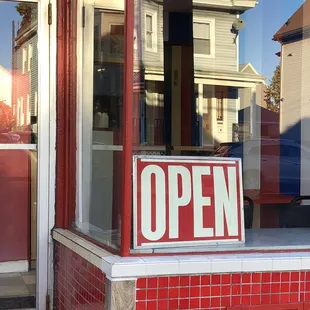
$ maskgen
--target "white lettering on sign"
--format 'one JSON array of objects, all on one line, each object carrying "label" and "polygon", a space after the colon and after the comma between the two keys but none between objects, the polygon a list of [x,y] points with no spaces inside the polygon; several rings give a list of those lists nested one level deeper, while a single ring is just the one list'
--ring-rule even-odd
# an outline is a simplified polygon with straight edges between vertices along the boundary
[{"label": "white lettering on sign", "polygon": [[[169,238],[179,238],[179,207],[183,207],[188,205],[191,200],[191,187],[189,186],[191,183],[191,178],[190,171],[186,168],[182,166],[169,166],[168,169],[169,194]],[[182,194],[179,198],[179,188],[183,189],[182,190]],[[179,175],[181,179],[181,184],[179,184]]]},{"label": "white lettering on sign", "polygon": [[203,209],[207,206],[211,206],[211,201],[210,197],[203,197],[202,190],[203,186],[202,185],[202,176],[210,175],[210,167],[202,166],[203,167],[195,166],[192,168],[193,174],[193,192],[194,198],[193,196],[194,212],[194,237],[214,237],[214,228],[203,228]]},{"label": "white lettering on sign", "polygon": [[214,177],[215,217],[215,222],[216,236],[224,236],[224,226],[225,224],[224,213],[226,220],[228,232],[229,236],[234,236],[238,235],[238,227],[236,224],[238,220],[237,194],[236,168],[232,167],[228,167],[228,185],[229,189],[227,192],[227,185],[225,180],[224,169],[221,167],[214,167]]},{"label": "white lettering on sign", "polygon": [[[169,239],[178,239],[180,234],[180,208],[185,208],[190,207],[192,201],[193,217],[193,230],[195,238],[225,237],[225,222],[227,227],[228,236],[238,236],[238,213],[237,172],[235,167],[230,167],[226,168],[228,181],[226,182],[224,167],[215,166],[211,170],[210,166],[192,166],[190,170],[184,166],[172,165],[166,170],[168,174],[168,198],[166,202],[166,179],[165,172],[159,165],[148,165],[141,171],[141,231],[143,236],[150,241],[159,241],[167,232],[167,226],[169,226]],[[211,204],[211,197],[207,197],[203,195],[203,190],[204,186],[203,181],[204,176],[213,178],[214,202]],[[208,214],[208,210],[211,210],[210,214],[214,214],[214,227],[204,227],[204,215]],[[152,197],[155,197],[154,202],[154,207],[152,204]],[[166,204],[168,201],[168,212],[166,212]],[[152,177],[155,182],[155,187],[152,183]],[[167,213],[169,217],[167,224],[166,217]],[[152,216],[152,206],[155,210]],[[155,228],[152,231],[152,223]],[[155,220],[151,217],[155,215]]]},{"label": "white lettering on sign", "polygon": [[[165,233],[166,229],[166,206],[165,199],[166,195],[165,180],[165,174],[163,170],[158,166],[154,165],[149,165],[142,171],[141,180],[141,203],[143,206],[141,214],[142,218],[141,229],[144,237],[151,241],[156,241],[163,237]],[[156,197],[155,201],[156,219],[155,223],[156,223],[155,231],[152,231],[152,189],[152,174],[155,178],[155,185]]]}]

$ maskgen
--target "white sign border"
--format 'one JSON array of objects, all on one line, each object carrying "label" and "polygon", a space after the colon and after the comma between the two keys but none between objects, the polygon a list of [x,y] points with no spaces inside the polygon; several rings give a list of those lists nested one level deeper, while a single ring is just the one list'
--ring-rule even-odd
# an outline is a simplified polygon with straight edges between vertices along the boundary
[{"label": "white sign border", "polygon": [[[134,155],[133,158],[133,250],[159,249],[174,248],[178,247],[182,248],[187,247],[199,246],[203,247],[207,246],[228,245],[243,245],[245,242],[244,211],[243,181],[242,174],[242,162],[240,158],[205,157],[173,156],[138,155]],[[137,188],[137,160],[141,160],[145,162],[176,162],[197,163],[201,162],[229,164],[235,163],[239,163],[240,200],[241,208],[240,206],[241,229],[241,240],[236,239],[224,240],[204,240],[176,242],[163,242],[143,244],[139,246],[137,241],[138,235],[137,214],[138,216],[137,207],[138,202],[137,195],[138,195]]]}]

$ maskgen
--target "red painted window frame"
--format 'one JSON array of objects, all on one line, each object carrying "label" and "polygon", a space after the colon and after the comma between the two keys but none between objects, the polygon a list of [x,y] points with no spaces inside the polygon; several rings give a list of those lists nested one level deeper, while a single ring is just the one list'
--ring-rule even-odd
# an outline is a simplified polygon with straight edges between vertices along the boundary
[{"label": "red painted window frame", "polygon": [[[57,0],[57,100],[56,143],[56,227],[61,228],[70,229],[75,220],[76,202],[76,165],[77,133],[76,128],[77,116],[77,99],[76,95],[77,85],[77,0]],[[133,32],[134,26],[134,0],[125,0],[125,45],[124,68],[124,115],[123,152],[122,191],[123,195],[122,199],[121,218],[121,245],[120,254],[123,256],[130,256],[131,233],[132,195],[132,136],[133,124],[132,120],[133,108],[133,62],[134,36]]]}]

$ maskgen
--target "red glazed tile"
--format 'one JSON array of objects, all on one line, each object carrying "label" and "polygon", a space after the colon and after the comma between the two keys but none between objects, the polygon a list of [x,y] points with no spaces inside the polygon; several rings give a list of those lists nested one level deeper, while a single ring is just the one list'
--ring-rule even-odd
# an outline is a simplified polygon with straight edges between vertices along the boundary
[{"label": "red glazed tile", "polygon": [[137,300],[146,300],[146,294],[147,296],[146,291],[147,290],[137,290],[136,292],[136,296]]},{"label": "red glazed tile", "polygon": [[157,299],[158,291],[157,289],[148,289],[147,292],[147,298],[148,300],[152,300]]},{"label": "red glazed tile", "polygon": [[305,283],[304,282],[300,282],[299,286],[300,284],[300,292],[304,292],[305,290]]},{"label": "red glazed tile", "polygon": [[182,287],[191,285],[190,284],[190,277],[188,276],[181,276],[180,279],[180,286]]},{"label": "red glazed tile", "polygon": [[261,304],[263,305],[267,305],[271,303],[271,295],[267,294],[269,295],[262,295],[261,298]]},{"label": "red glazed tile", "polygon": [[147,303],[145,302],[137,302],[136,305],[136,310],[147,310]]},{"label": "red glazed tile", "polygon": [[180,298],[188,298],[190,295],[190,288],[188,287],[181,287],[180,290]]},{"label": "red glazed tile", "polygon": [[169,310],[172,310],[179,309],[179,300],[177,299],[170,299],[169,302]]},{"label": "red glazed tile", "polygon": [[159,280],[159,287],[164,288],[168,287],[168,277],[160,277]]},{"label": "red glazed tile", "polygon": [[280,301],[280,294],[272,294],[271,297],[271,303],[274,304],[278,304]]},{"label": "red glazed tile", "polygon": [[262,273],[262,282],[265,283],[270,283],[271,281],[271,274],[269,273]]},{"label": "red glazed tile", "polygon": [[221,289],[221,294],[224,296],[231,295],[231,286],[222,286]]},{"label": "red glazed tile", "polygon": [[251,305],[259,305],[261,301],[261,296],[259,295],[252,295],[251,298]]},{"label": "red glazed tile", "polygon": [[170,277],[169,280],[169,287],[178,287],[179,285],[179,277]]},{"label": "red glazed tile", "polygon": [[261,284],[253,284],[251,290],[251,294],[260,294],[261,292]]},{"label": "red glazed tile", "polygon": [[211,296],[213,297],[220,296],[220,294],[221,286],[211,286]]},{"label": "red glazed tile", "polygon": [[290,292],[294,293],[295,292],[299,292],[299,290],[300,286],[298,282],[296,283],[292,282],[294,283],[291,283],[290,288]]},{"label": "red glazed tile", "polygon": [[159,309],[157,307],[157,301],[148,301],[147,304],[147,310],[155,310]]},{"label": "red glazed tile", "polygon": [[301,292],[299,296],[300,296],[300,302],[305,302],[306,301],[305,298],[305,293],[303,292]]},{"label": "red glazed tile", "polygon": [[231,304],[231,298],[229,297],[221,297],[221,306],[224,307],[229,307]]},{"label": "red glazed tile", "polygon": [[291,272],[291,280],[292,282],[296,282],[300,280],[300,272]]},{"label": "red glazed tile", "polygon": [[271,281],[274,283],[276,282],[280,282],[280,278],[281,274],[278,272],[276,273],[272,273]]},{"label": "red glazed tile", "polygon": [[194,286],[199,286],[201,283],[201,277],[199,276],[192,276],[190,279],[191,284],[189,285]]},{"label": "red glazed tile", "polygon": [[231,302],[232,306],[236,306],[241,305],[241,297],[239,296],[232,296],[231,298]]},{"label": "red glazed tile", "polygon": [[196,297],[200,296],[200,287],[191,287],[190,290],[190,297]]},{"label": "red glazed tile", "polygon": [[190,299],[190,309],[199,309],[200,305],[200,299],[198,298],[192,298],[194,299]]},{"label": "red glazed tile", "polygon": [[162,288],[158,289],[158,298],[161,299],[167,299],[169,296],[169,289],[167,288]]},{"label": "red glazed tile", "polygon": [[289,303],[290,301],[290,295],[288,294],[281,294],[280,297],[280,303]]},{"label": "red glazed tile", "polygon": [[281,292],[284,293],[291,291],[290,290],[290,283],[281,283]]},{"label": "red glazed tile", "polygon": [[279,293],[280,291],[280,287],[281,287],[280,283],[272,283],[271,286],[271,293]]},{"label": "red glazed tile", "polygon": [[243,274],[242,277],[242,281],[243,285],[245,283],[251,283],[251,274],[249,273],[245,274]]},{"label": "red glazed tile", "polygon": [[210,286],[202,286],[201,289],[201,296],[204,297],[210,297],[211,290]]},{"label": "red glazed tile", "polygon": [[259,273],[256,273],[252,274],[252,283],[261,283],[261,274]]},{"label": "red glazed tile", "polygon": [[189,309],[189,299],[180,299],[179,302],[179,309]]},{"label": "red glazed tile", "polygon": [[261,288],[262,294],[266,294],[270,293],[271,289],[271,287],[270,283],[267,284],[263,283],[262,286],[262,290]]},{"label": "red glazed tile", "polygon": [[146,278],[139,278],[137,281],[137,288],[146,288]]},{"label": "red glazed tile", "polygon": [[157,288],[158,286],[158,278],[156,277],[151,277],[153,278],[148,278],[147,281],[147,288]]},{"label": "red glazed tile", "polygon": [[179,289],[177,288],[170,288],[169,291],[169,298],[178,298]]},{"label": "red glazed tile", "polygon": [[290,273],[288,272],[283,272],[281,275],[281,282],[289,282],[290,278]]},{"label": "red glazed tile", "polygon": [[304,281],[306,277],[306,273],[304,272],[300,272],[300,281]]},{"label": "red glazed tile", "polygon": [[209,308],[210,306],[210,298],[202,298],[201,301],[201,307],[204,308]]},{"label": "red glazed tile", "polygon": [[211,279],[210,275],[205,275],[201,277],[201,284],[204,285],[210,285],[211,281]]},{"label": "red glazed tile", "polygon": [[305,294],[305,298],[304,298],[306,302],[309,302],[310,300],[310,292],[306,292]]},{"label": "red glazed tile", "polygon": [[221,276],[219,275],[212,275],[211,278],[211,284],[214,285],[220,285],[221,281],[219,280],[221,280]]},{"label": "red glazed tile", "polygon": [[300,302],[299,294],[297,293],[293,293],[291,294],[290,295],[290,300],[291,304],[293,301],[295,303]]},{"label": "red glazed tile", "polygon": [[234,295],[240,295],[241,293],[241,286],[239,285],[232,285],[232,290],[231,294]]},{"label": "red glazed tile", "polygon": [[221,301],[220,297],[217,297],[213,298],[212,296],[211,301],[211,307],[212,309],[218,307],[222,306],[221,305]]},{"label": "red glazed tile", "polygon": [[249,295],[242,295],[241,298],[241,304],[244,305],[250,305],[251,303],[251,296]]},{"label": "red glazed tile", "polygon": [[231,283],[231,275],[229,274],[225,274],[223,275],[222,276],[222,283],[220,284],[225,285],[230,285]]},{"label": "red glazed tile", "polygon": [[232,282],[233,284],[237,284],[241,283],[241,274],[233,274],[232,277]]},{"label": "red glazed tile", "polygon": [[159,300],[158,303],[158,308],[156,309],[164,310],[168,310],[169,308],[169,304],[168,300]]},{"label": "red glazed tile", "polygon": [[305,284],[305,288],[306,292],[309,292],[310,290],[310,282],[306,282]]}]

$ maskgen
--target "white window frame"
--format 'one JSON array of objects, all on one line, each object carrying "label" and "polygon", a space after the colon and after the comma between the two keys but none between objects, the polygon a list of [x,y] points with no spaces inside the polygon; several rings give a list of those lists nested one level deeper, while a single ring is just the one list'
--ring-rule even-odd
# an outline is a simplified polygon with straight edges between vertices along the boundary
[{"label": "white window frame", "polygon": [[[158,27],[157,25],[158,21],[157,16],[157,12],[155,11],[146,10],[144,13],[144,35],[145,39],[144,41],[145,46],[145,50],[149,52],[153,52],[156,53],[158,49]],[[146,41],[147,35],[147,27],[146,29],[147,21],[147,16],[151,16],[152,18],[152,29],[153,27],[152,34],[152,48],[148,48],[147,45],[147,39]]]},{"label": "white window frame", "polygon": [[22,74],[25,74],[26,72],[27,56],[27,51],[26,47],[23,47],[22,52]]},{"label": "white window frame", "polygon": [[[215,58],[215,19],[211,18],[198,18],[194,17],[193,19],[193,23],[209,24],[210,26],[210,55],[202,54],[194,54],[195,57],[206,58]],[[193,32],[193,41],[195,38],[195,36]]]},{"label": "white window frame", "polygon": [[28,46],[28,71],[29,73],[32,69],[33,57],[33,45],[31,42]]}]

